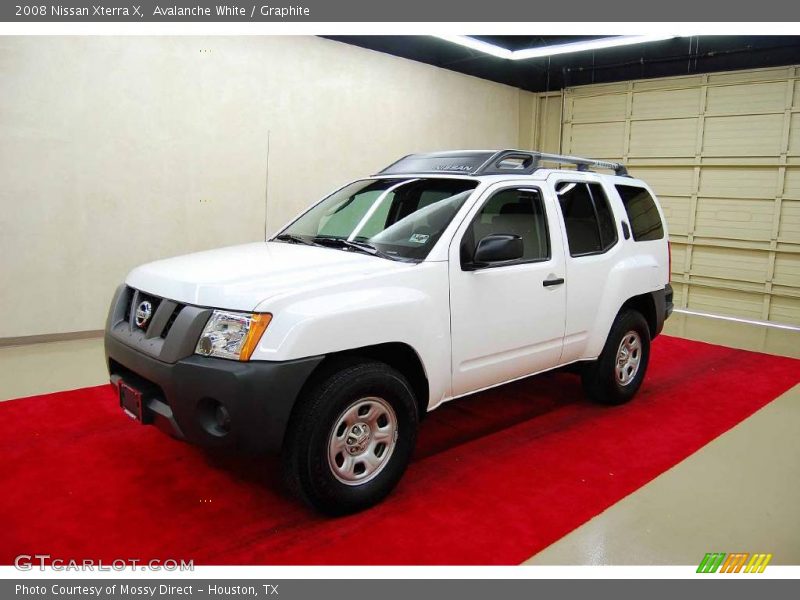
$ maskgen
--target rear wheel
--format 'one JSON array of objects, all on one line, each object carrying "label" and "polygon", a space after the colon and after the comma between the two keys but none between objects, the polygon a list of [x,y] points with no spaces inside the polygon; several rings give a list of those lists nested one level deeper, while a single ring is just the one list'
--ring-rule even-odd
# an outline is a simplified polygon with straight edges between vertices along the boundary
[{"label": "rear wheel", "polygon": [[320,378],[299,401],[291,420],[282,452],[284,478],[290,490],[319,511],[334,515],[356,512],[378,503],[395,487],[409,463],[416,439],[418,417],[412,389],[403,375],[386,364],[374,361],[351,361],[339,365]]},{"label": "rear wheel", "polygon": [[644,317],[636,310],[624,310],[617,317],[612,327],[603,350],[597,360],[585,365],[582,375],[582,381],[585,392],[593,401],[604,404],[615,405],[630,401],[638,391],[643,381],[649,360],[650,346],[650,334],[648,325]]}]

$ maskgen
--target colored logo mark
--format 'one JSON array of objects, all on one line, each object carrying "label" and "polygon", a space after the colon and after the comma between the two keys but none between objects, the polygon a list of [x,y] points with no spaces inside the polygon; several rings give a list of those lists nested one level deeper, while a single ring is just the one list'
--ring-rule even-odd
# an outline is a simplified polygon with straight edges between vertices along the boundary
[{"label": "colored logo mark", "polygon": [[773,554],[723,553],[706,553],[699,565],[696,572],[699,573],[737,573],[741,572],[746,573],[763,573],[772,558]]}]

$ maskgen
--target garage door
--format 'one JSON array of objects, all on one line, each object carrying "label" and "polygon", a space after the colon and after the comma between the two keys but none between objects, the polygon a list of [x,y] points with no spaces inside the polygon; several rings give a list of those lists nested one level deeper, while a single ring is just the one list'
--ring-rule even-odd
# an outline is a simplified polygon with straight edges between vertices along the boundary
[{"label": "garage door", "polygon": [[790,67],[670,78],[568,88],[564,93],[562,152],[625,161],[633,175],[648,181],[659,195],[668,220],[673,253],[672,278],[676,294],[676,306],[699,311],[800,325],[800,67]]}]

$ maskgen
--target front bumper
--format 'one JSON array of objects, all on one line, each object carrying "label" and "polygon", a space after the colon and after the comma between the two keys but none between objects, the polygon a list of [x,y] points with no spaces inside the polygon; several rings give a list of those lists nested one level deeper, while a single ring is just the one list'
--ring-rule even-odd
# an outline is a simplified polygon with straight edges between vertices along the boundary
[{"label": "front bumper", "polygon": [[199,445],[209,447],[237,446],[252,451],[276,451],[280,449],[293,406],[304,383],[324,357],[320,356],[281,362],[255,361],[243,362],[192,355],[172,363],[162,361],[122,343],[107,331],[105,337],[105,349],[111,381],[117,388],[122,380],[143,393],[143,423],[151,422],[173,435]]}]

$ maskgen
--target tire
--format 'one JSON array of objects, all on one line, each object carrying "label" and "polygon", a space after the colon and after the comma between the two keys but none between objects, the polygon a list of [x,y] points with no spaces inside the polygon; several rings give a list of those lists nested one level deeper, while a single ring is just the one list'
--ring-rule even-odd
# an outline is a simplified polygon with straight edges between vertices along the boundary
[{"label": "tire", "polygon": [[303,393],[293,412],[282,449],[282,462],[284,481],[292,493],[320,512],[333,516],[353,513],[377,504],[391,492],[408,466],[416,441],[419,414],[412,389],[403,374],[383,363],[370,360],[351,360],[334,364]]},{"label": "tire", "polygon": [[582,382],[585,392],[592,401],[608,405],[619,405],[630,401],[638,391],[645,377],[650,355],[650,331],[646,320],[638,311],[626,309],[620,312],[613,324],[603,350],[597,360],[587,364],[582,373]]}]

